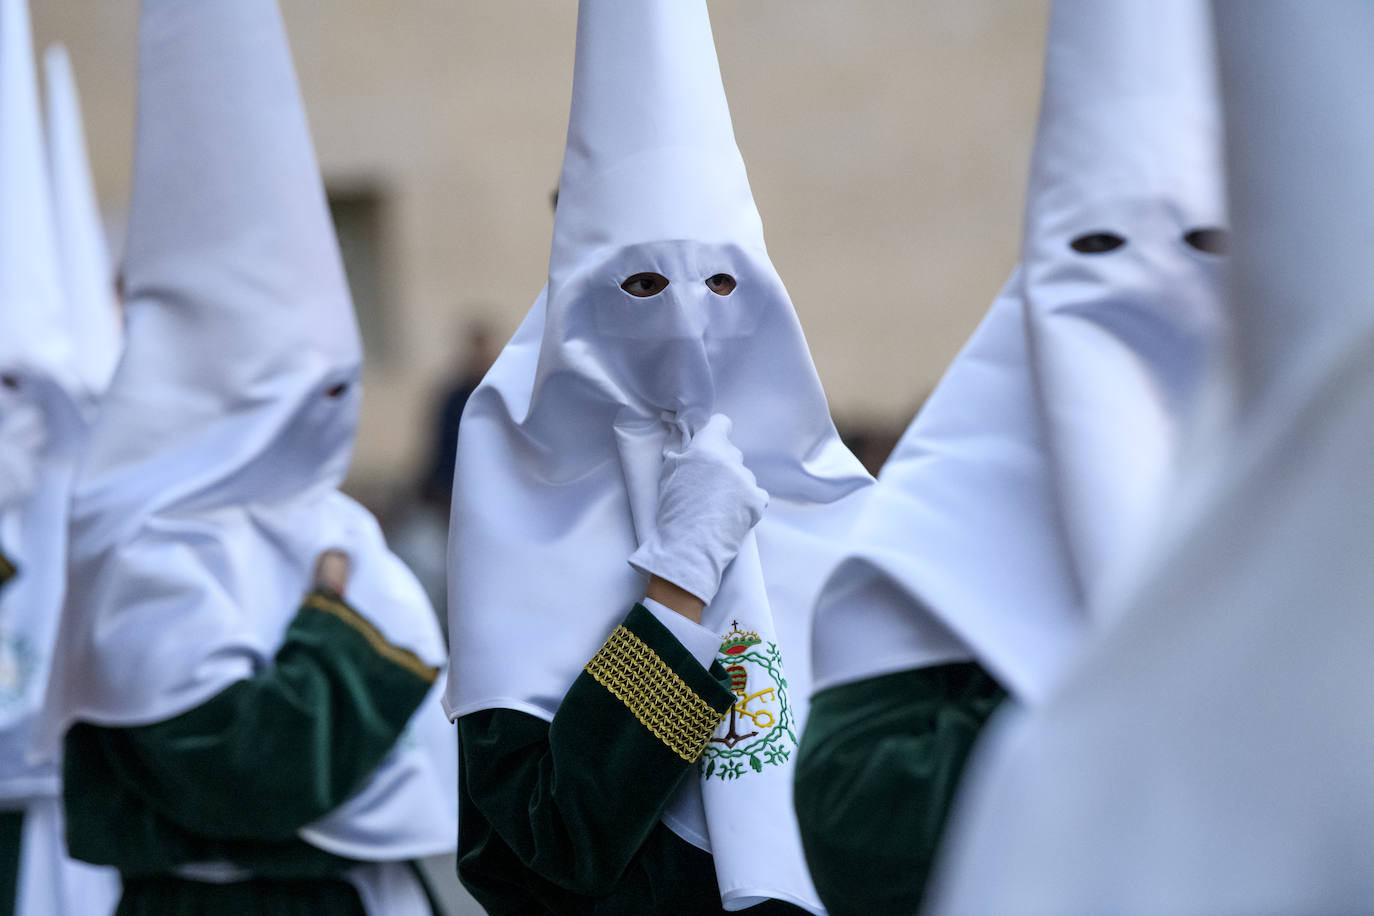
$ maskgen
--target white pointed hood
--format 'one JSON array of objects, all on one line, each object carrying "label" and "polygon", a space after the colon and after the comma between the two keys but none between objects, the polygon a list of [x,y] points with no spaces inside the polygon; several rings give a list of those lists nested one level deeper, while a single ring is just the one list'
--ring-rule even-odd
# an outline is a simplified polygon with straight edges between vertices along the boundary
[{"label": "white pointed hood", "polygon": [[1226,227],[1215,65],[1205,0],[1055,0],[1051,15],[1042,102],[1030,177],[1022,262],[1037,386],[1075,578],[1089,606],[1166,499],[1180,428],[1194,407],[1199,381],[1218,347],[1221,257],[1194,246],[1214,247],[1218,236],[1205,234]]},{"label": "white pointed hood", "polygon": [[25,0],[0,0],[0,317],[5,331],[0,336],[0,371],[59,385],[69,392],[75,385],[58,267],[55,231],[49,195],[50,185],[43,140],[35,66],[28,9]]},{"label": "white pointed hood", "polygon": [[24,0],[0,0],[0,375],[7,377],[0,389],[0,421],[11,431],[16,420],[33,435],[0,435],[1,460],[24,481],[0,506],[0,548],[20,572],[0,593],[0,801],[8,808],[18,799],[57,795],[60,786],[54,765],[28,761],[27,750],[37,723],[62,606],[67,540],[67,511],[73,468],[83,431],[73,398],[76,387],[58,266],[27,6]]},{"label": "white pointed hood", "polygon": [[[838,439],[794,309],[764,249],[760,221],[733,135],[704,0],[585,0],[580,4],[572,108],[546,289],[467,405],[459,438],[453,514],[450,607],[453,673],[446,701],[451,716],[502,706],[551,719],[569,686],[647,585],[626,560],[653,527],[663,450],[717,411],[733,420],[732,439],[772,500],[765,517],[730,568],[705,621],[723,637],[736,619],[777,647],[787,664],[792,732],[804,721],[809,680],[809,610],[824,571],[836,560],[834,536],[871,480]],[[704,762],[706,820],[717,824],[706,837],[694,795],[668,811],[667,824],[701,847],[754,829],[738,822],[727,832],[728,805],[712,799],[721,790],[757,793],[750,817],[767,835],[754,838],[779,856],[778,867],[728,874],[746,859],[723,852],[715,856],[723,897],[730,902],[777,894],[818,908],[803,865],[790,803],[790,765],[779,760],[726,786],[722,770]],[[670,284],[656,296],[636,299],[621,289],[622,281],[639,272],[660,273]],[[705,281],[722,272],[738,281],[730,295],[713,293]]]},{"label": "white pointed hood", "polygon": [[1368,910],[1374,879],[1363,851],[1374,845],[1374,679],[1366,658],[1374,636],[1374,569],[1368,554],[1374,535],[1374,477],[1367,453],[1374,434],[1374,231],[1374,8],[1362,0],[1301,4],[1281,0],[1216,3],[1235,237],[1235,283],[1227,310],[1235,328],[1234,414],[1207,433],[1214,450],[1194,472],[1187,499],[1108,630],[1042,708],[1003,724],[981,750],[980,779],[966,783],[966,803],[951,843],[938,913],[1344,913]]},{"label": "white pointed hood", "polygon": [[62,45],[49,46],[44,56],[47,97],[48,158],[52,180],[53,208],[74,363],[86,399],[95,400],[106,390],[119,357],[122,334],[112,271],[87,154],[80,102],[69,56]]},{"label": "white pointed hood", "polygon": [[[373,517],[335,489],[346,471],[356,423],[360,348],[352,309],[276,0],[143,0],[140,27],[139,101],[134,190],[126,251],[126,349],[97,419],[73,501],[71,581],[58,664],[49,693],[47,750],[54,750],[62,731],[77,719],[112,726],[154,723],[186,711],[269,663],[311,584],[313,564],[323,548],[342,547],[353,561],[347,599],[391,640],[435,664],[444,652],[436,620],[415,577],[388,551]],[[415,740],[402,741],[357,796],[301,833],[319,848],[362,860],[405,859],[454,846],[453,738],[437,703],[425,703],[410,724]]]},{"label": "white pointed hood", "polygon": [[[1171,471],[1180,423],[1194,401],[1217,326],[1217,256],[1192,249],[1182,236],[1193,229],[1222,227],[1216,112],[1204,0],[1056,0],[1050,25],[1042,108],[1029,184],[1022,264],[896,448],[854,534],[851,554],[828,584],[816,609],[817,688],[973,656],[1024,703],[1042,700],[1092,621],[1091,593],[1108,582],[1112,565],[1146,534]],[[1108,233],[1124,242],[1116,250],[1082,254],[1071,245],[1078,238]]]},{"label": "white pointed hood", "polygon": [[550,286],[557,286],[588,265],[618,249],[648,241],[687,240],[733,244],[764,251],[762,227],[735,139],[717,61],[709,21],[695,2],[679,5],[646,3],[598,11],[586,5],[580,18],[569,129],[560,183],[550,267]]},{"label": "white pointed hood", "polygon": [[[161,483],[157,499],[172,503],[192,499],[203,505],[263,497],[265,485],[287,494],[314,484],[337,485],[344,476],[356,420],[361,344],[291,63],[275,16],[264,15],[257,0],[236,11],[217,3],[202,11],[189,4],[152,0],[144,5],[140,46],[139,105],[133,192],[123,268],[127,315],[127,364],[112,389],[87,462],[87,479],[112,475],[175,454],[195,466],[194,476],[173,488]],[[343,383],[351,388],[339,399],[325,399],[324,393]]]}]

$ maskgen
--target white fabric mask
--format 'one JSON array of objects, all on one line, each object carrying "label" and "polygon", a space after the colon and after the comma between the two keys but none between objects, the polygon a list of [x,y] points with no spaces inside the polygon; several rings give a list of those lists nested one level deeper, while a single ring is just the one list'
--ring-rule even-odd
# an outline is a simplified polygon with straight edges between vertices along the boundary
[{"label": "white fabric mask", "polygon": [[[138,129],[134,192],[126,256],[127,346],[95,426],[73,499],[71,594],[49,701],[49,751],[75,720],[116,727],[163,721],[202,703],[270,662],[311,583],[312,564],[323,549],[336,546],[349,552],[353,569],[346,597],[390,639],[434,665],[444,656],[438,624],[415,578],[388,550],[371,515],[336,490],[347,467],[357,417],[360,350],[356,325],[275,0],[144,0],[141,25]],[[363,860],[403,859],[452,849],[456,832],[453,735],[437,703],[426,702],[412,718],[410,731],[355,797],[301,835],[322,849]]]},{"label": "white fabric mask", "polygon": [[1314,4],[1255,0],[1215,4],[1227,123],[1229,182],[1236,220],[1235,287],[1227,310],[1236,330],[1228,413],[1207,435],[1211,448],[1191,473],[1179,514],[1138,570],[1106,629],[1041,708],[1004,720],[982,748],[949,842],[935,913],[1352,913],[1368,911],[1374,888],[1367,852],[1374,843],[1374,720],[1368,651],[1372,641],[1374,486],[1368,455],[1374,424],[1374,265],[1370,257],[1374,181],[1374,8],[1362,0]]},{"label": "white fabric mask", "polygon": [[[626,560],[653,528],[662,453],[716,411],[733,420],[732,440],[770,498],[769,508],[723,580],[704,622],[725,637],[735,620],[777,647],[785,664],[791,731],[780,727],[775,740],[785,754],[754,770],[743,755],[744,775],[728,781],[708,750],[701,780],[691,780],[664,820],[689,842],[713,847],[722,899],[733,908],[758,897],[781,897],[820,910],[802,859],[790,798],[790,757],[805,716],[809,681],[809,607],[839,547],[831,537],[847,525],[871,479],[838,439],[795,312],[765,250],[761,224],[733,136],[704,1],[654,0],[633,4],[584,0],[580,6],[573,102],[546,289],[467,405],[458,444],[452,535],[450,631],[454,653],[446,706],[452,717],[501,706],[551,720],[569,686],[647,585]],[[670,282],[656,297],[636,298],[619,288],[630,276],[656,272]],[[723,297],[705,285],[717,273],[728,273],[738,285]],[[746,845],[768,863],[736,853]]]}]

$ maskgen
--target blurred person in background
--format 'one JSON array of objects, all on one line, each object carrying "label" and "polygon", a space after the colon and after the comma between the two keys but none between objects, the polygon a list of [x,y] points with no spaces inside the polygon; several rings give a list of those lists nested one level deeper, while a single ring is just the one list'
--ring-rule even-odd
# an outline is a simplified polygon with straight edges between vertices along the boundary
[{"label": "blurred person in background", "polygon": [[[831,914],[911,913],[918,909],[964,764],[985,722],[1008,694],[1021,707],[1041,703],[1098,619],[1102,598],[1177,494],[1172,482],[1180,435],[1198,404],[1202,380],[1217,354],[1225,218],[1212,38],[1205,0],[1055,0],[1051,15],[1040,117],[1029,184],[1021,263],[890,459],[852,537],[853,549],[823,590],[815,612],[815,703],[801,746],[795,799],[812,874]],[[1014,902],[973,912],[1018,912]]]},{"label": "blurred person in background", "polygon": [[356,425],[361,355],[357,330],[276,0],[144,0],[141,11],[135,178],[125,261],[127,348],[94,426],[72,503],[69,595],[39,740],[48,753],[63,749],[65,807],[73,856],[117,867],[124,878],[120,914],[360,913],[417,916],[434,911],[413,860],[453,849],[456,826],[454,743],[434,693],[444,650],[432,609],[411,573],[389,552],[371,515],[336,490],[348,466]]},{"label": "blurred person in background", "polygon": [[1227,306],[1234,337],[1213,412],[1189,449],[1196,455],[1174,517],[1110,607],[1103,630],[1043,703],[1002,720],[979,753],[958,807],[931,912],[942,914],[1367,914],[1374,905],[1374,873],[1367,861],[1374,839],[1374,677],[1367,659],[1374,640],[1374,567],[1369,556],[1374,537],[1374,296],[1374,6],[1360,0],[1295,5],[1285,0],[1221,0],[1215,6],[1226,128],[1227,169],[1235,229],[1234,277]]},{"label": "blurred person in background", "polygon": [[[393,549],[415,573],[436,609],[447,607],[447,566],[450,536],[449,515],[460,422],[466,403],[494,361],[493,336],[486,321],[477,320],[467,324],[463,331],[459,370],[445,385],[434,401],[431,429],[435,436],[420,477],[413,490],[402,488],[383,524]],[[440,613],[440,624],[447,640],[447,617]]]},{"label": "blurred person in background", "polygon": [[118,874],[71,860],[65,848],[59,762],[34,758],[31,751],[65,594],[68,506],[75,467],[120,349],[110,272],[92,192],[70,69],[63,51],[50,52],[47,65],[49,109],[48,145],[45,151],[27,9],[23,0],[0,1],[0,327],[0,539],[0,913],[39,916],[78,913],[99,916],[113,912],[118,895]]},{"label": "blurred person in background", "polygon": [[436,434],[431,446],[430,458],[421,490],[423,500],[443,508],[446,514],[451,501],[459,428],[463,411],[469,398],[495,360],[496,350],[492,332],[487,322],[479,320],[467,324],[462,333],[461,356],[457,373],[447,382],[442,393],[435,401],[433,428]]},{"label": "blurred person in background", "polygon": [[571,111],[546,288],[469,402],[457,446],[450,589],[451,681],[444,702],[460,734],[460,876],[490,913],[821,913],[804,864],[791,803],[792,764],[809,682],[808,609],[838,546],[829,535],[849,524],[872,480],[838,438],[795,311],[766,253],[760,219],[734,136],[704,0],[582,0],[579,10]]}]

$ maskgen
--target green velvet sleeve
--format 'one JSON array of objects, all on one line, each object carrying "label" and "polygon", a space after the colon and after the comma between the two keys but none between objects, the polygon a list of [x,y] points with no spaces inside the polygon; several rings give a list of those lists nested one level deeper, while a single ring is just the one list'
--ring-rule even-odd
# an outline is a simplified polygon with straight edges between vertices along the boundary
[{"label": "green velvet sleeve", "polygon": [[1006,694],[977,663],[957,663],[889,674],[821,691],[815,696],[799,750],[795,783],[795,803],[806,856],[816,888],[832,916],[879,916],[917,912],[961,772],[984,723]]},{"label": "green velvet sleeve", "polygon": [[551,723],[527,714],[504,709],[486,710],[460,718],[460,810],[459,873],[471,892],[491,913],[720,912],[711,857],[677,838],[659,822],[664,810],[734,700],[724,670],[716,663],[708,672],[648,611],[637,605],[567,691]]},{"label": "green velvet sleeve", "polygon": [[66,735],[65,792],[72,849],[78,857],[140,872],[218,857],[246,865],[264,857],[268,849],[295,846],[297,830],[329,812],[357,790],[395,743],[438,674],[410,652],[390,644],[363,617],[335,596],[315,591],[294,618],[273,661],[254,676],[232,684],[210,700],[170,720],[135,728],[104,728],[79,723]]}]

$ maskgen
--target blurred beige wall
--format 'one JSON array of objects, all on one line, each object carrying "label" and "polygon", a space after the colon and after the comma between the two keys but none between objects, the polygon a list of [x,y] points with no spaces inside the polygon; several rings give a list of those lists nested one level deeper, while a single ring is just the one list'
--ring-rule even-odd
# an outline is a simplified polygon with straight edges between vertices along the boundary
[{"label": "blurred beige wall", "polygon": [[[904,425],[990,302],[1015,260],[1023,189],[1037,99],[1047,0],[713,0],[711,7],[727,92],[776,265],[792,293],[837,419]],[[551,224],[549,196],[558,174],[568,107],[575,4],[569,0],[282,0],[326,182],[334,189],[373,188],[384,193],[382,277],[389,345],[386,358],[371,362],[354,479],[365,486],[412,473],[431,437],[430,398],[457,361],[461,327],[470,317],[488,317],[504,336],[512,332],[544,281]],[[104,207],[116,220],[128,204],[137,0],[32,0],[38,43],[67,42],[84,98],[96,177]]]}]

